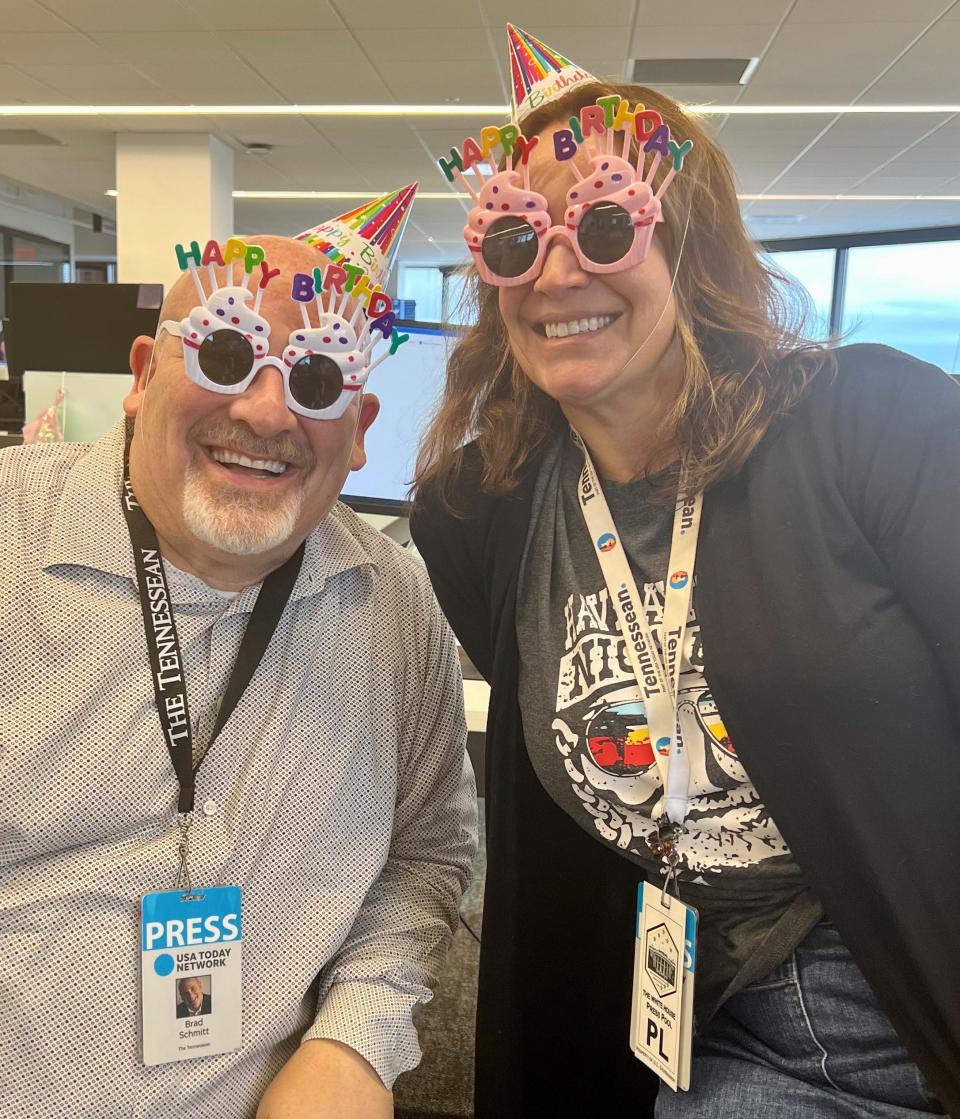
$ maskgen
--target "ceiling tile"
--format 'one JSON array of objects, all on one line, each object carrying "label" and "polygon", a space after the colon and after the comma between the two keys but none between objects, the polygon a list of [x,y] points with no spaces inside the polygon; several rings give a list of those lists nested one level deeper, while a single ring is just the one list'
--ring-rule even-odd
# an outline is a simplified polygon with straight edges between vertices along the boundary
[{"label": "ceiling tile", "polygon": [[956,104],[960,99],[960,84],[957,79],[957,60],[960,55],[960,21],[948,24],[939,24],[929,32],[873,87],[865,100],[875,103]]},{"label": "ceiling tile", "polygon": [[242,142],[249,143],[263,142],[285,149],[289,148],[296,149],[303,145],[313,145],[325,142],[316,117],[313,124],[306,118],[298,116],[283,116],[277,117],[261,116],[247,117],[233,117],[229,121],[223,118],[222,122],[232,135]]},{"label": "ceiling tile", "polygon": [[232,0],[197,0],[191,3],[187,0],[191,13],[190,17],[199,27],[220,32],[228,28],[232,31],[277,31],[322,30],[342,28],[344,23],[326,0]]},{"label": "ceiling tile", "polygon": [[111,63],[107,65],[32,65],[27,68],[30,75],[39,81],[59,90],[57,100],[82,103],[141,104],[166,103],[167,97],[158,97],[159,89],[148,82],[134,68],[121,64]]},{"label": "ceiling tile", "polygon": [[422,27],[401,27],[391,30],[388,36],[375,29],[359,29],[356,33],[357,40],[373,62],[405,61],[430,62],[438,58],[448,60],[470,60],[482,57],[485,62],[489,60],[486,31],[482,26],[459,26],[455,28],[434,27],[427,36]]},{"label": "ceiling tile", "polygon": [[426,116],[409,118],[409,125],[415,133],[419,134],[430,147],[439,145],[441,149],[460,142],[466,136],[478,136],[480,128],[492,124],[505,124],[505,118],[500,120],[491,119],[489,115],[467,115],[454,117],[444,117]]},{"label": "ceiling tile", "polygon": [[348,62],[332,60],[317,68],[293,66],[284,61],[258,59],[251,63],[259,74],[289,102],[295,104],[322,104],[384,103],[396,100],[376,71],[365,61]]},{"label": "ceiling tile", "polygon": [[[255,167],[238,158],[235,174],[235,190],[294,190],[298,191],[321,190],[325,191],[368,189],[372,191],[381,188],[380,180],[369,182],[357,171],[340,163],[332,165],[322,164],[314,174],[303,161],[298,161],[291,167],[270,156],[263,160],[263,165]],[[340,206],[340,213],[359,203],[352,203],[348,198]],[[317,200],[315,205],[326,207],[330,205],[329,200]],[[278,204],[268,201],[263,204],[267,206]],[[237,198],[236,205],[247,201]],[[322,219],[318,218],[311,224],[316,224]]]},{"label": "ceiling tile", "polygon": [[379,71],[383,80],[397,100],[404,103],[440,103],[446,98],[456,96],[466,103],[497,104],[502,96],[494,69],[483,60],[455,61],[438,60],[432,64],[426,73],[401,62],[389,62],[379,65]]},{"label": "ceiling tile", "polygon": [[257,64],[279,63],[292,68],[304,68],[319,76],[323,71],[328,58],[341,62],[363,61],[363,54],[352,34],[345,30],[272,30],[259,31],[255,36],[232,30],[220,33],[220,37],[242,56]]},{"label": "ceiling tile", "polygon": [[825,168],[817,172],[809,172],[801,162],[773,186],[769,192],[779,194],[804,193],[840,193],[850,189],[859,181],[859,175],[847,173],[840,167],[832,169]]},{"label": "ceiling tile", "polygon": [[[116,30],[104,31],[96,30],[91,33],[93,39],[114,58],[130,63],[169,64],[190,64],[215,72],[232,57],[232,50],[225,51],[223,37],[212,32],[193,32],[188,36],[181,30],[155,30],[147,34]],[[218,65],[211,64],[214,59]]]},{"label": "ceiling tile", "polygon": [[69,31],[69,26],[56,15],[30,0],[0,0],[0,25],[5,33],[26,32],[46,32]]},{"label": "ceiling tile", "polygon": [[885,115],[872,115],[850,114],[841,118],[817,144],[818,149],[856,150],[863,148],[886,148],[895,151],[906,146],[947,118],[943,116]]},{"label": "ceiling tile", "polygon": [[65,154],[69,160],[79,163],[87,160],[106,159],[112,163],[115,155],[115,136],[109,132],[82,127],[65,129],[44,129],[45,132],[59,140],[68,150]]},{"label": "ceiling tile", "polygon": [[[349,10],[345,12],[346,21],[351,28],[361,30],[380,30],[385,32],[397,28],[418,27],[431,34],[434,28],[460,28],[465,22],[463,2],[442,4],[432,0],[407,0],[401,5],[392,0],[350,0]],[[469,22],[475,22],[474,8],[471,4]]]},{"label": "ceiling tile", "polygon": [[27,104],[60,102],[65,100],[55,89],[15,66],[7,65],[0,65],[0,100],[9,103],[23,103]]},{"label": "ceiling tile", "polygon": [[194,21],[189,4],[182,6],[175,0],[123,0],[119,3],[115,0],[44,0],[45,5],[57,13],[72,26],[86,32],[105,31],[149,31],[179,28],[183,37]]},{"label": "ceiling tile", "polygon": [[416,135],[403,121],[395,119],[379,120],[352,120],[344,118],[318,118],[317,125],[334,149],[354,161],[358,160],[368,164],[378,163],[388,168],[398,159],[412,153],[418,158],[423,158],[425,153]]},{"label": "ceiling tile", "polygon": [[489,0],[483,0],[482,9],[491,27],[502,28],[505,38],[505,25],[509,22],[521,27],[568,57],[579,61],[576,51],[576,39],[571,38],[552,40],[538,30],[562,25],[587,31],[599,25],[613,27],[629,28],[637,6],[633,0],[607,0],[601,5],[590,8],[586,4],[569,0]]},{"label": "ceiling tile", "polygon": [[825,24],[786,25],[760,63],[741,100],[742,104],[779,103],[844,102],[859,94],[922,29],[922,23],[892,22],[872,25],[868,35]]},{"label": "ceiling tile", "polygon": [[734,163],[735,179],[738,193],[757,193],[764,190],[768,182],[782,170],[783,164],[779,162],[761,162],[751,163]]},{"label": "ceiling tile", "polygon": [[945,7],[945,0],[910,0],[906,5],[903,0],[869,0],[865,3],[855,3],[850,0],[798,0],[791,13],[789,23],[794,24],[814,23],[858,25],[862,30],[866,25],[882,22],[901,22],[905,14],[919,21],[927,22],[935,18]]},{"label": "ceiling tile", "polygon": [[84,35],[73,32],[56,32],[52,33],[5,33],[0,40],[0,61],[25,66],[37,65],[48,66],[110,65],[110,55]]},{"label": "ceiling tile", "polygon": [[913,158],[913,152],[888,164],[882,171],[883,175],[897,176],[914,181],[914,191],[927,193],[936,192],[932,184],[939,183],[937,190],[941,190],[960,176],[960,156],[941,162],[933,162],[919,161]]},{"label": "ceiling tile", "polygon": [[722,4],[714,0],[674,0],[673,3],[661,5],[641,5],[637,24],[638,32],[642,33],[644,26],[657,27],[684,24],[692,28],[704,25],[715,25],[720,14],[724,25],[730,26],[777,23],[793,4],[794,0],[728,0]]},{"label": "ceiling tile", "polygon": [[[135,72],[148,80],[139,80],[137,92],[149,94],[143,99],[162,104],[270,104],[283,103],[284,97],[264,80],[244,61],[235,59],[228,66],[215,70],[205,66],[180,62],[173,57],[166,63],[142,63],[137,65]],[[229,127],[231,118],[224,118],[225,124]]]},{"label": "ceiling tile", "polygon": [[921,194],[960,193],[949,189],[948,185],[959,171],[960,167],[953,167],[953,175],[948,168],[946,173],[933,173],[922,177],[908,173],[910,168],[899,168],[891,164],[881,173],[872,176],[858,183],[852,193],[884,194],[888,193]]},{"label": "ceiling tile", "polygon": [[351,161],[352,165],[370,181],[376,184],[384,184],[384,188],[392,190],[411,182],[418,181],[424,190],[437,191],[448,189],[453,190],[442,176],[438,167],[426,158],[425,154],[412,152],[395,160],[371,162]]}]

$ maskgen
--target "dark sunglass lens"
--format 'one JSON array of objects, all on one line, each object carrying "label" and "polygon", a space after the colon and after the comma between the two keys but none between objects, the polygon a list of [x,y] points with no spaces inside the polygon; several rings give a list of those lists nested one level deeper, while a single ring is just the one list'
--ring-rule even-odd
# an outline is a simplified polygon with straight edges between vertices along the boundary
[{"label": "dark sunglass lens", "polygon": [[577,232],[578,244],[585,257],[596,264],[612,264],[624,258],[632,248],[635,232],[631,217],[622,207],[614,203],[601,201],[590,208],[581,218]]},{"label": "dark sunglass lens", "polygon": [[206,336],[198,349],[198,357],[200,368],[206,377],[217,384],[225,387],[238,384],[250,373],[254,358],[253,349],[249,341],[241,334],[232,330],[218,330]]},{"label": "dark sunglass lens", "polygon": [[295,363],[290,372],[289,386],[292,396],[301,406],[310,410],[321,410],[329,407],[337,401],[343,389],[343,377],[339,367],[335,361],[323,354],[313,354],[306,356]]},{"label": "dark sunglass lens", "polygon": [[522,275],[531,268],[538,254],[537,233],[524,218],[517,216],[503,216],[493,223],[483,238],[481,251],[485,264],[495,275],[505,278],[511,278]]}]

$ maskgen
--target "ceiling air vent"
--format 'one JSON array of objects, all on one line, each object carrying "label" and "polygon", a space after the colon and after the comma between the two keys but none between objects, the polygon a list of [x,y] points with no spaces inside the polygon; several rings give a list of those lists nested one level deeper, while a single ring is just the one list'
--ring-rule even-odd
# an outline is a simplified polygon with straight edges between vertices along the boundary
[{"label": "ceiling air vent", "polygon": [[630,59],[627,69],[628,80],[649,86],[678,85],[746,85],[759,59],[696,58],[678,59]]},{"label": "ceiling air vent", "polygon": [[0,129],[0,145],[5,146],[63,146],[63,142],[45,134],[29,129]]}]

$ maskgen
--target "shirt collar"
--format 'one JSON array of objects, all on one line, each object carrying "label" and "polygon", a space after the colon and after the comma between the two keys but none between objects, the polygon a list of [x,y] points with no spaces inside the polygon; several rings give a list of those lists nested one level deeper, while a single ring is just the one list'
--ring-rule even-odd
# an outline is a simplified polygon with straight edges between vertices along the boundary
[{"label": "shirt collar", "polygon": [[122,468],[126,421],[121,420],[75,462],[68,474],[54,520],[44,560],[44,568],[60,565],[82,566],[133,579],[135,574],[131,545],[121,507]]},{"label": "shirt collar", "polygon": [[[87,451],[69,471],[55,518],[44,561],[45,568],[61,565],[82,566],[135,580],[135,571],[129,534],[121,507],[122,476],[126,421],[121,420]],[[377,566],[350,522],[355,516],[338,502],[331,511],[307,537],[303,564],[290,599],[295,600],[321,592],[327,580],[355,568]]]},{"label": "shirt collar", "polygon": [[327,581],[351,569],[368,568],[372,571],[378,566],[363,544],[359,532],[353,531],[350,522],[356,518],[352,511],[338,502],[307,538],[303,564],[291,597],[295,600],[319,593]]}]

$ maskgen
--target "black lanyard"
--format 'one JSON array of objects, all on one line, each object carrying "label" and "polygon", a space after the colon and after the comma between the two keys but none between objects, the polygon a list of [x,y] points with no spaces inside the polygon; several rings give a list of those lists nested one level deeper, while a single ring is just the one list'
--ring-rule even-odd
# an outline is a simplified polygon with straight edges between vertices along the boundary
[{"label": "black lanyard", "polygon": [[[191,813],[194,807],[196,774],[200,765],[193,766],[193,740],[181,654],[169,591],[155,530],[137,502],[129,480],[129,439],[124,456],[124,481],[121,503],[131,538],[148,652],[152,670],[158,715],[179,785],[178,814]],[[222,701],[208,746],[208,751],[232,713],[263,657],[291,594],[302,563],[305,548],[302,543],[295,553],[263,582],[247,627]]]}]

